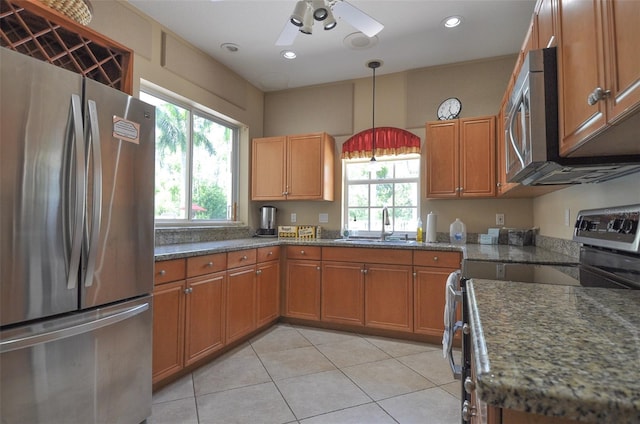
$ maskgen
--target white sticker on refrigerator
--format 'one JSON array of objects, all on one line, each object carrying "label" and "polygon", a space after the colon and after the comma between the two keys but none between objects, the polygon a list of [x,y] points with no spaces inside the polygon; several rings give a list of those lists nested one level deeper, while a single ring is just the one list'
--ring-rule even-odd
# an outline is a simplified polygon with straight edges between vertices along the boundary
[{"label": "white sticker on refrigerator", "polygon": [[133,122],[117,116],[113,116],[113,137],[134,143],[139,144],[140,132],[140,124]]}]

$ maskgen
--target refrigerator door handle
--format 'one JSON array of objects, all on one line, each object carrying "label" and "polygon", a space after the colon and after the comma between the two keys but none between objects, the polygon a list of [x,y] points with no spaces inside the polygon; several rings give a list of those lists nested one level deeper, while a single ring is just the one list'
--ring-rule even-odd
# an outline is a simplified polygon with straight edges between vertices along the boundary
[{"label": "refrigerator door handle", "polygon": [[[89,119],[89,125],[91,145],[87,152],[91,151],[93,166],[93,183],[92,216],[90,224],[90,235],[88,240],[87,261],[86,270],[84,276],[84,286],[89,287],[93,284],[98,244],[101,226],[102,206],[102,164],[100,134],[98,122],[97,106],[94,100],[87,100]],[[87,167],[89,162],[87,158]]]},{"label": "refrigerator door handle", "polygon": [[149,301],[144,303],[128,306],[122,309],[116,310],[103,317],[87,320],[73,326],[54,329],[50,331],[19,337],[6,339],[0,342],[0,354],[16,350],[28,348],[37,345],[78,335],[95,331],[106,326],[112,325],[130,318],[150,309]]},{"label": "refrigerator door handle", "polygon": [[[69,217],[70,230],[69,235],[71,242],[71,252],[69,258],[69,267],[67,279],[67,289],[75,289],[78,277],[78,269],[81,255],[82,239],[82,228],[85,205],[85,149],[84,151],[85,141],[83,136],[82,121],[82,109],[80,96],[76,94],[72,94],[71,99],[71,123],[73,131],[73,143],[75,148],[75,204],[70,212]],[[69,187],[69,191],[73,191],[74,187]]]}]

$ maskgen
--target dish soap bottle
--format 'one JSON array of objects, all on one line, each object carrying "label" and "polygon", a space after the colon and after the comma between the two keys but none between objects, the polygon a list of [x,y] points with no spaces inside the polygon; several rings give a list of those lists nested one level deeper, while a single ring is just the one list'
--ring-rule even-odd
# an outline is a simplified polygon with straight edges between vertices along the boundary
[{"label": "dish soap bottle", "polygon": [[423,226],[421,218],[419,216],[417,224],[416,239],[417,242],[423,242]]},{"label": "dish soap bottle", "polygon": [[450,226],[450,244],[466,244],[466,227],[464,223],[457,217],[454,222]]}]

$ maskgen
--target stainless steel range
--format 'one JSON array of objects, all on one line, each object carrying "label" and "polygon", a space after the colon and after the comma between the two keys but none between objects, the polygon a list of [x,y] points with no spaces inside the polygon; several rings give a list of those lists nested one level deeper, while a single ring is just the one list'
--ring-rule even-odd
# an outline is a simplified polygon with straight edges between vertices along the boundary
[{"label": "stainless steel range", "polygon": [[470,378],[471,362],[471,338],[468,330],[469,312],[466,296],[466,282],[471,279],[483,279],[594,287],[602,287],[614,289],[640,289],[640,204],[624,206],[579,211],[575,225],[573,239],[581,244],[579,261],[575,263],[546,264],[464,260],[459,286],[451,296],[455,301],[451,302],[455,308],[457,302],[462,302],[462,319],[449,329],[448,339],[452,339],[454,331],[462,331],[462,356],[460,365],[455,363],[452,349],[449,347],[449,360],[455,377],[462,380],[461,390],[462,398],[462,423],[468,423],[475,412],[471,410],[469,391],[465,389],[465,382]]}]

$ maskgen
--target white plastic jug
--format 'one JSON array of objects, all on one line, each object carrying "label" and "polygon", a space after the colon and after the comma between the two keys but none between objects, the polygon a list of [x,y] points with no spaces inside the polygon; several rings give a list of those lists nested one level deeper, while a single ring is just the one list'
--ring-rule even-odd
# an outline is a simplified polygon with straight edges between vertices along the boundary
[{"label": "white plastic jug", "polygon": [[450,244],[466,244],[466,227],[464,223],[457,217],[454,222],[450,226]]}]

